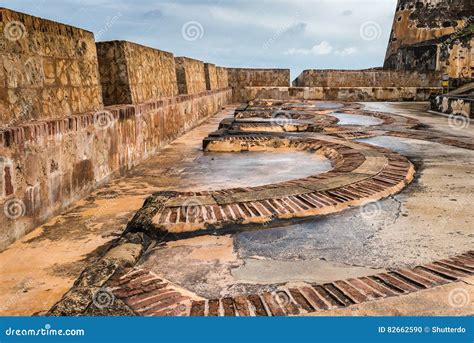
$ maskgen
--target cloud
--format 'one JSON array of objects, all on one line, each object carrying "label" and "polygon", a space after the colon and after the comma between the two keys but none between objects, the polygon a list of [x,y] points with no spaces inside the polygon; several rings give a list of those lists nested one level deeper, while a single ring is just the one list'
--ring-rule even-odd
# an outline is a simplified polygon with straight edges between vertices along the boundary
[{"label": "cloud", "polygon": [[357,52],[357,48],[355,47],[347,47],[341,50],[336,50],[335,53],[336,55],[343,56],[351,55],[356,53]]},{"label": "cloud", "polygon": [[304,33],[307,27],[307,23],[301,22],[298,23],[288,28],[286,32],[289,34],[299,34]]},{"label": "cloud", "polygon": [[150,19],[155,20],[163,17],[163,13],[161,10],[157,9],[156,9],[144,13],[142,17],[145,19]]},{"label": "cloud", "polygon": [[343,16],[349,16],[353,14],[354,13],[350,10],[346,10],[341,13]]},{"label": "cloud", "polygon": [[330,54],[333,50],[333,48],[330,43],[326,41],[322,41],[321,43],[313,46],[312,48],[308,49],[299,49],[293,48],[286,51],[285,54],[290,55],[311,55],[309,54],[318,55],[326,55]]},{"label": "cloud", "polygon": [[298,48],[293,48],[286,51],[284,55],[317,55],[315,56],[328,55],[333,54],[339,56],[346,56],[355,54],[358,50],[357,48],[352,46],[341,49],[335,49],[328,41],[323,41],[319,44],[315,45],[310,49]]}]

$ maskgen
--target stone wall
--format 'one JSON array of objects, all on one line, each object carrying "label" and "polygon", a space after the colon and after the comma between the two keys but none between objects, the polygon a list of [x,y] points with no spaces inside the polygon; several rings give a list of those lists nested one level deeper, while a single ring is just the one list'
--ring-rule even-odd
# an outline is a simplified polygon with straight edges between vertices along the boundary
[{"label": "stone wall", "polygon": [[228,80],[229,86],[233,88],[234,100],[236,102],[240,102],[244,101],[244,87],[286,87],[290,86],[290,69],[259,69],[237,68],[227,68],[228,74]]},{"label": "stone wall", "polygon": [[[0,38],[1,57],[0,76],[0,192],[0,250],[88,194],[99,185],[132,168],[145,159],[157,153],[159,148],[180,136],[232,101],[232,91],[229,87],[207,91],[203,62],[181,58],[187,95],[179,95],[174,56],[169,53],[123,41],[98,43],[99,58],[92,33],[64,25],[0,8],[2,34]],[[110,106],[103,107],[101,85],[104,89],[105,102]],[[217,88],[218,81],[216,72],[211,83]]]},{"label": "stone wall", "polygon": [[206,87],[207,90],[214,90],[219,89],[216,66],[214,64],[206,63],[204,65],[205,69],[205,73]]},{"label": "stone wall", "polygon": [[71,116],[65,119],[45,121],[13,127],[0,133],[0,200],[2,211],[0,211],[0,250],[84,196],[99,185],[122,172],[129,170],[145,159],[157,153],[158,149],[186,132],[231,101],[231,89],[226,89],[187,96],[181,96],[135,105],[127,105],[107,107],[100,112],[101,119],[97,120],[97,113],[93,113]]},{"label": "stone wall", "polygon": [[205,70],[204,63],[201,61],[185,57],[175,57],[176,68],[176,72],[177,80],[178,84],[179,94],[187,94],[189,95],[201,93],[206,91],[206,85]]},{"label": "stone wall", "polygon": [[421,1],[415,0],[399,0],[396,10],[390,39],[387,50],[384,68],[402,70],[437,70],[451,77],[451,87],[455,87],[471,81],[473,68],[474,57],[472,52],[474,48],[473,34],[474,30],[474,2],[470,0],[454,0],[450,1],[428,0]]},{"label": "stone wall", "polygon": [[101,42],[97,43],[97,49],[100,75],[103,97],[105,105],[120,104],[135,104],[158,99],[165,97],[172,97],[178,95],[178,87],[176,78],[175,63],[173,54],[126,41],[113,41],[109,42]]},{"label": "stone wall", "polygon": [[0,7],[0,95],[0,127],[5,127],[28,121],[35,120],[66,117],[73,114],[97,110],[102,106],[102,99],[99,82],[97,57],[93,34],[84,30],[6,9]]},{"label": "stone wall", "polygon": [[436,72],[396,71],[374,69],[368,70],[304,70],[293,82],[293,87],[437,87],[441,86],[441,74]]},{"label": "stone wall", "polygon": [[344,101],[351,102],[363,101],[365,102],[372,101],[428,101],[432,95],[439,94],[443,91],[441,87],[246,87],[241,92],[242,100],[247,101],[258,99],[302,100]]},{"label": "stone wall", "polygon": [[217,79],[218,85],[218,89],[222,89],[227,88],[229,87],[228,74],[227,69],[224,67],[216,67]]},{"label": "stone wall", "polygon": [[437,96],[431,98],[431,109],[435,111],[447,114],[453,115],[457,115],[472,119],[474,119],[474,96]]}]

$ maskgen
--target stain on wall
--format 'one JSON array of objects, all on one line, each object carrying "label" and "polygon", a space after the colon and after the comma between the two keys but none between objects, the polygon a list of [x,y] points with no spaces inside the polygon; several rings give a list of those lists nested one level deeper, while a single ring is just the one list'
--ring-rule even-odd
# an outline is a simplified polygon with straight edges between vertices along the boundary
[{"label": "stain on wall", "polygon": [[474,58],[473,53],[474,41],[473,37],[474,29],[474,2],[470,0],[452,0],[448,1],[430,0],[419,1],[415,0],[399,0],[397,6],[385,60],[384,68],[402,70],[437,70],[451,77],[451,87],[456,87],[471,81],[474,67]]}]

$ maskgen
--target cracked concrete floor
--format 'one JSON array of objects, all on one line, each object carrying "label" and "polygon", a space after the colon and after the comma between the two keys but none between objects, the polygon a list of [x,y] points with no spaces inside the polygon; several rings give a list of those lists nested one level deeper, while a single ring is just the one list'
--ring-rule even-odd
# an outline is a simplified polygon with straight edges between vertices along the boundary
[{"label": "cracked concrete floor", "polygon": [[[269,283],[304,280],[324,281],[374,273],[382,269],[398,265],[410,265],[472,249],[472,228],[466,218],[470,218],[468,191],[472,190],[473,155],[471,151],[429,143],[389,137],[379,137],[367,141],[389,147],[406,155],[415,162],[418,171],[417,181],[395,197],[380,201],[376,207],[363,210],[357,208],[341,213],[294,225],[221,237],[207,236],[169,243],[165,246],[155,246],[145,256],[141,263],[148,264],[161,275],[198,293],[207,295],[245,292]],[[29,315],[46,311],[67,291],[84,267],[95,260],[113,239],[119,235],[127,222],[151,192],[169,189],[194,190],[199,187],[220,188],[227,178],[207,178],[204,163],[211,162],[200,150],[202,138],[215,129],[220,121],[233,111],[229,108],[161,150],[160,154],[138,167],[126,176],[116,180],[101,188],[69,210],[22,238],[0,254],[1,279],[0,284],[0,315]],[[415,117],[434,128],[454,134],[459,132],[450,130],[446,118],[429,115],[424,112],[425,104],[366,104],[371,108]],[[270,176],[285,179],[285,173],[298,170],[290,157],[279,156],[285,165]],[[270,175],[257,166],[256,178],[250,180],[257,184]],[[229,165],[228,175],[234,178],[240,171]],[[474,138],[474,131],[471,127],[459,133]],[[445,226],[439,215],[450,214]],[[240,184],[244,179],[231,184],[226,183],[226,187]],[[318,168],[324,169],[324,161],[318,161]],[[299,164],[303,156],[295,156]],[[216,172],[223,172],[217,167]]]}]

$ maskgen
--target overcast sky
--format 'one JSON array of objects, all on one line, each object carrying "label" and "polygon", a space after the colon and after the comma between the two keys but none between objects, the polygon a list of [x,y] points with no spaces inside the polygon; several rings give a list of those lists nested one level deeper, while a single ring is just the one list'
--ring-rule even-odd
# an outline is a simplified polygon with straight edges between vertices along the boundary
[{"label": "overcast sky", "polygon": [[284,0],[158,0],[2,0],[1,6],[86,29],[94,32],[97,41],[116,40],[126,40],[172,52],[177,56],[187,56],[224,66],[290,68],[294,78],[304,69],[355,69],[382,66],[397,0]]}]

